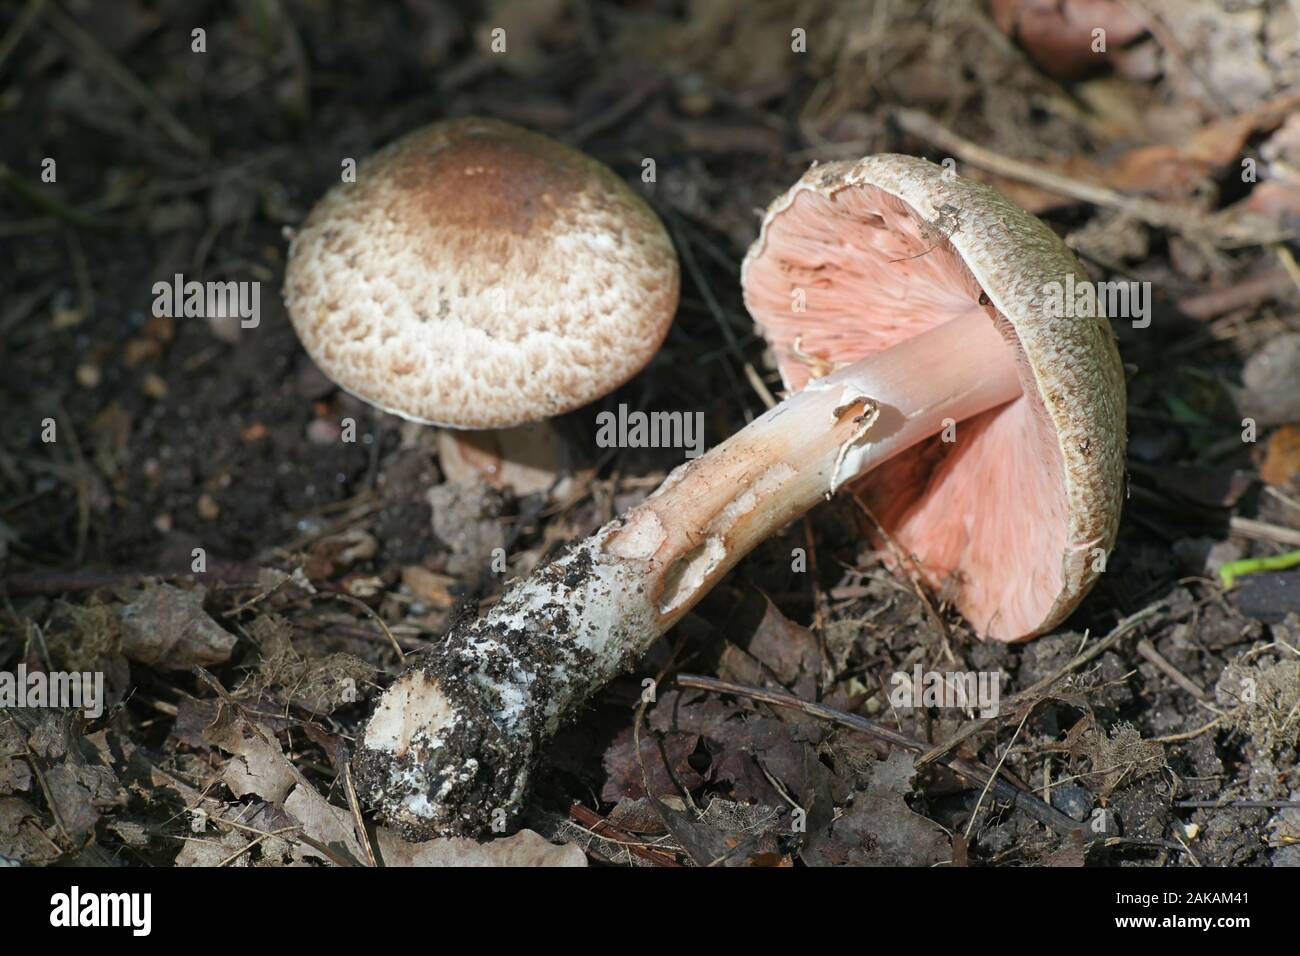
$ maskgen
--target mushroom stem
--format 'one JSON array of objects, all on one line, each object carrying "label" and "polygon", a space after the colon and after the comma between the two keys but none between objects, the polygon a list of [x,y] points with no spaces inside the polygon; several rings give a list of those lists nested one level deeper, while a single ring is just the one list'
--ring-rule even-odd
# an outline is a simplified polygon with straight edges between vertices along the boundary
[{"label": "mushroom stem", "polygon": [[364,730],[356,759],[357,781],[372,804],[410,837],[478,833],[507,826],[519,810],[537,751],[600,687],[628,668],[752,548],[849,482],[903,450],[961,420],[1016,398],[1022,392],[1015,353],[984,309],[973,306],[965,315],[812,382],[705,455],[676,469],[648,499],[511,588],[487,614],[462,626],[385,690]]}]

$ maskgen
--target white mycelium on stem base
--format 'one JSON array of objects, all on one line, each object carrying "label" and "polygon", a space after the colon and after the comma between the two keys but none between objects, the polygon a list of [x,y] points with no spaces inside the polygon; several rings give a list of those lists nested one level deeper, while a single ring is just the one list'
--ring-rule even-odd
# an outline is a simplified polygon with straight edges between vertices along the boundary
[{"label": "white mycelium on stem base", "polygon": [[[777,351],[786,383],[799,391],[704,456],[676,470],[649,499],[511,589],[484,617],[459,627],[386,691],[358,741],[357,782],[372,804],[410,836],[485,832],[517,814],[538,749],[608,680],[625,670],[751,548],[845,484],[870,497],[887,530],[928,570],[951,576],[960,608],[981,636],[1023,641],[1060,622],[1086,594],[1115,538],[1123,492],[1124,380],[1113,337],[1104,316],[1059,317],[1043,309],[1044,287],[1069,275],[1087,281],[1072,255],[1049,229],[990,190],[911,157],[881,156],[814,168],[771,207],[742,273],[747,304]],[[935,438],[949,421],[963,423],[952,445]],[[822,378],[809,373],[841,366]]]},{"label": "white mycelium on stem base", "polygon": [[[941,430],[944,419],[959,420],[1006,402],[1021,393],[1014,352],[984,310],[978,310],[811,384],[702,457],[677,469],[650,498],[514,587],[482,618],[461,627],[388,689],[365,728],[357,757],[357,778],[387,819],[415,837],[437,832],[480,832],[517,811],[537,748],[600,687],[628,668],[747,552],[841,486],[899,451]],[[917,374],[950,356],[964,357],[948,374]]]}]

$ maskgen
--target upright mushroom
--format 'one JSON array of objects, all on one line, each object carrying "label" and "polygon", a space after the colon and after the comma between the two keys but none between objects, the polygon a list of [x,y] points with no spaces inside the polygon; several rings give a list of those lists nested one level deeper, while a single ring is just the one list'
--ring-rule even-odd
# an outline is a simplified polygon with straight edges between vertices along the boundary
[{"label": "upright mushroom", "polygon": [[[538,748],[603,684],[628,667],[751,548],[840,487],[879,466],[884,478],[868,488],[889,527],[941,572],[967,578],[963,601],[979,631],[1005,639],[1024,639],[1052,627],[1083,598],[1115,536],[1122,495],[1125,382],[1108,322],[1100,315],[1061,317],[1045,308],[1050,284],[1085,278],[1073,256],[1047,227],[985,186],[963,180],[922,159],[888,155],[813,168],[771,208],[744,268],[747,301],[778,346],[787,383],[803,388],[707,454],[675,470],[648,499],[509,590],[485,616],[464,625],[389,686],[362,732],[356,759],[357,778],[370,801],[409,835],[478,832],[517,813]],[[959,422],[953,443],[929,440]],[[803,332],[784,324],[802,308]],[[843,355],[858,359],[833,371]]]},{"label": "upright mushroom", "polygon": [[660,346],[676,310],[679,276],[676,255],[663,224],[621,178],[595,160],[552,140],[500,121],[472,118],[433,123],[386,146],[357,169],[355,182],[337,183],[314,208],[291,244],[284,293],[289,316],[307,352],[327,376],[368,403],[411,420],[457,428],[497,428],[541,420],[577,408],[611,391],[640,370]]}]

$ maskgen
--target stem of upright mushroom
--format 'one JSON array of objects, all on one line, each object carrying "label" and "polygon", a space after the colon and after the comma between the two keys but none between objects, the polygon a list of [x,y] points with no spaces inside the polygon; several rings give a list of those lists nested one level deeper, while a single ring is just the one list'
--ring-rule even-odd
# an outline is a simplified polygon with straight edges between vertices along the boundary
[{"label": "stem of upright mushroom", "polygon": [[615,676],[627,670],[747,552],[845,484],[945,426],[1014,399],[1021,392],[1014,345],[1005,340],[986,311],[973,305],[969,313],[884,351],[815,380],[708,453],[676,469],[649,498],[510,589],[485,615],[458,628],[395,681],[380,698],[357,746],[356,777],[367,799],[412,839],[441,834],[473,834],[506,828],[520,809],[536,755],[560,725]]}]

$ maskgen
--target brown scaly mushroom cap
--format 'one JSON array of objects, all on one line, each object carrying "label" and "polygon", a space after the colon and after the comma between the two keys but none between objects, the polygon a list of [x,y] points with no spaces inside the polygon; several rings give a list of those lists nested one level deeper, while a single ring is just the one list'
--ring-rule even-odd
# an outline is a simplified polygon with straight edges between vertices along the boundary
[{"label": "brown scaly mushroom cap", "polygon": [[[980,308],[1017,348],[1022,396],[960,423],[955,443],[936,436],[881,464],[855,488],[902,551],[913,556],[932,584],[956,587],[956,605],[983,636],[1018,641],[1047,631],[1071,612],[1091,587],[1116,537],[1124,491],[1125,381],[1112,330],[1101,313],[1057,317],[1047,309],[1049,284],[1088,280],[1075,258],[1050,229],[991,189],[920,159],[899,154],[815,166],[770,207],[741,272],[746,304],[775,351],[786,386],[795,391],[825,372],[875,353]],[[938,355],[917,376],[939,375],[962,356]],[[802,311],[792,305],[801,293],[807,299]]]},{"label": "brown scaly mushroom cap", "polygon": [[678,262],[666,230],[650,208],[612,171],[576,150],[501,121],[471,118],[431,124],[392,143],[359,166],[355,183],[339,183],[316,205],[291,244],[285,284],[285,302],[297,334],[317,366],[343,388],[368,402],[407,419],[459,428],[503,427],[542,419],[577,408],[613,390],[641,369],[659,347],[675,312],[679,288]]}]

